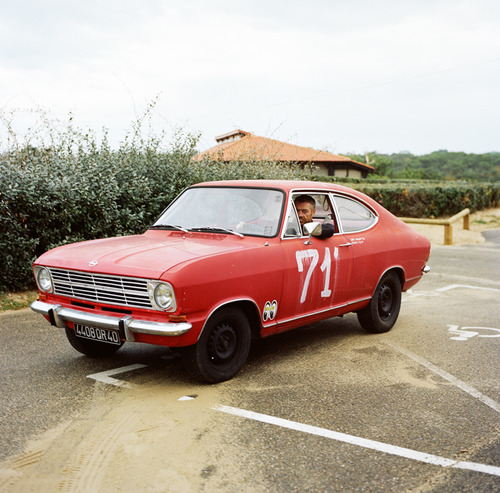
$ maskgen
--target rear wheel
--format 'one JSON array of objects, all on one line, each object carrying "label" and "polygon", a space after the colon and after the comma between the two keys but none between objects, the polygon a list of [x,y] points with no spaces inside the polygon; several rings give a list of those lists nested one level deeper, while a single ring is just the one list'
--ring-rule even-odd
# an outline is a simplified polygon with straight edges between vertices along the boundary
[{"label": "rear wheel", "polygon": [[373,296],[368,305],[357,313],[358,320],[363,328],[368,332],[373,333],[383,333],[389,331],[394,325],[398,317],[400,309],[402,288],[400,279],[396,272],[392,271],[385,274],[379,282]]},{"label": "rear wheel", "polygon": [[73,329],[66,327],[65,329],[67,338],[74,349],[81,353],[91,357],[103,357],[108,356],[114,353],[124,345],[122,340],[120,345],[90,340],[78,337]]},{"label": "rear wheel", "polygon": [[216,383],[231,379],[241,369],[247,358],[250,349],[251,337],[250,325],[248,319],[240,310],[233,308],[225,308],[214,314],[207,323],[197,344],[183,351],[184,362],[188,371],[196,377],[210,383]]}]

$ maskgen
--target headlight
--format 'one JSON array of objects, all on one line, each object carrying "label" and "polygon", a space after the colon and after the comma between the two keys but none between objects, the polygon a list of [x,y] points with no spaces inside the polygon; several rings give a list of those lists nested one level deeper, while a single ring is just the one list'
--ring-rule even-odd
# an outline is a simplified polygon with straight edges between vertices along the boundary
[{"label": "headlight", "polygon": [[44,267],[35,267],[37,285],[41,291],[46,293],[51,292],[53,287],[51,275],[48,269]]},{"label": "headlight", "polygon": [[173,312],[176,308],[176,304],[175,295],[173,288],[170,284],[162,282],[148,282],[148,288],[149,296],[154,306],[161,310]]}]

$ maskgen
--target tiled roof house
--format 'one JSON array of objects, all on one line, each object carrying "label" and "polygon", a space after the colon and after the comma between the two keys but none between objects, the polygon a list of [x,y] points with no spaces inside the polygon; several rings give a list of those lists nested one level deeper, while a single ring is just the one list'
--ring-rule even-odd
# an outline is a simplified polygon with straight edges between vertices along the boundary
[{"label": "tiled roof house", "polygon": [[317,167],[316,173],[325,176],[331,176],[365,178],[369,173],[375,171],[372,166],[352,160],[347,157],[313,149],[290,144],[264,137],[258,136],[242,130],[234,130],[216,138],[217,145],[194,156],[194,161],[200,161],[206,158],[217,161],[227,162],[232,161],[239,161],[251,159],[296,163],[301,166],[312,165]]}]

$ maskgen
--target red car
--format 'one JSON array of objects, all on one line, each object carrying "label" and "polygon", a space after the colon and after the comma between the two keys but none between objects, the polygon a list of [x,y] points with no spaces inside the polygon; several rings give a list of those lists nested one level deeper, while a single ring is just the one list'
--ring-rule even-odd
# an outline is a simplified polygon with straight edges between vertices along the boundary
[{"label": "red car", "polygon": [[341,185],[298,181],[256,181],[204,182],[187,188],[144,234],[82,242],[53,249],[35,260],[34,273],[41,296],[30,306],[57,327],[64,328],[69,341],[76,350],[90,356],[109,356],[126,342],[142,342],[179,349],[188,369],[203,380],[214,383],[232,378],[245,363],[252,338],[264,337],[349,312],[356,312],[361,326],[369,332],[381,333],[391,329],[399,316],[401,293],[416,284],[428,268],[426,264],[430,251],[430,242],[364,194]]}]

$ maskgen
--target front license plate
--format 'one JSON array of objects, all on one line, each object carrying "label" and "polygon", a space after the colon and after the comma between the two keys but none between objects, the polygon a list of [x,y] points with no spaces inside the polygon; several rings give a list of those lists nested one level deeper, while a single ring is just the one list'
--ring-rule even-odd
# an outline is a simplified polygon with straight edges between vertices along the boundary
[{"label": "front license plate", "polygon": [[120,345],[121,343],[119,334],[119,330],[104,329],[83,325],[78,324],[74,324],[75,334],[79,337],[92,340],[111,344]]}]

